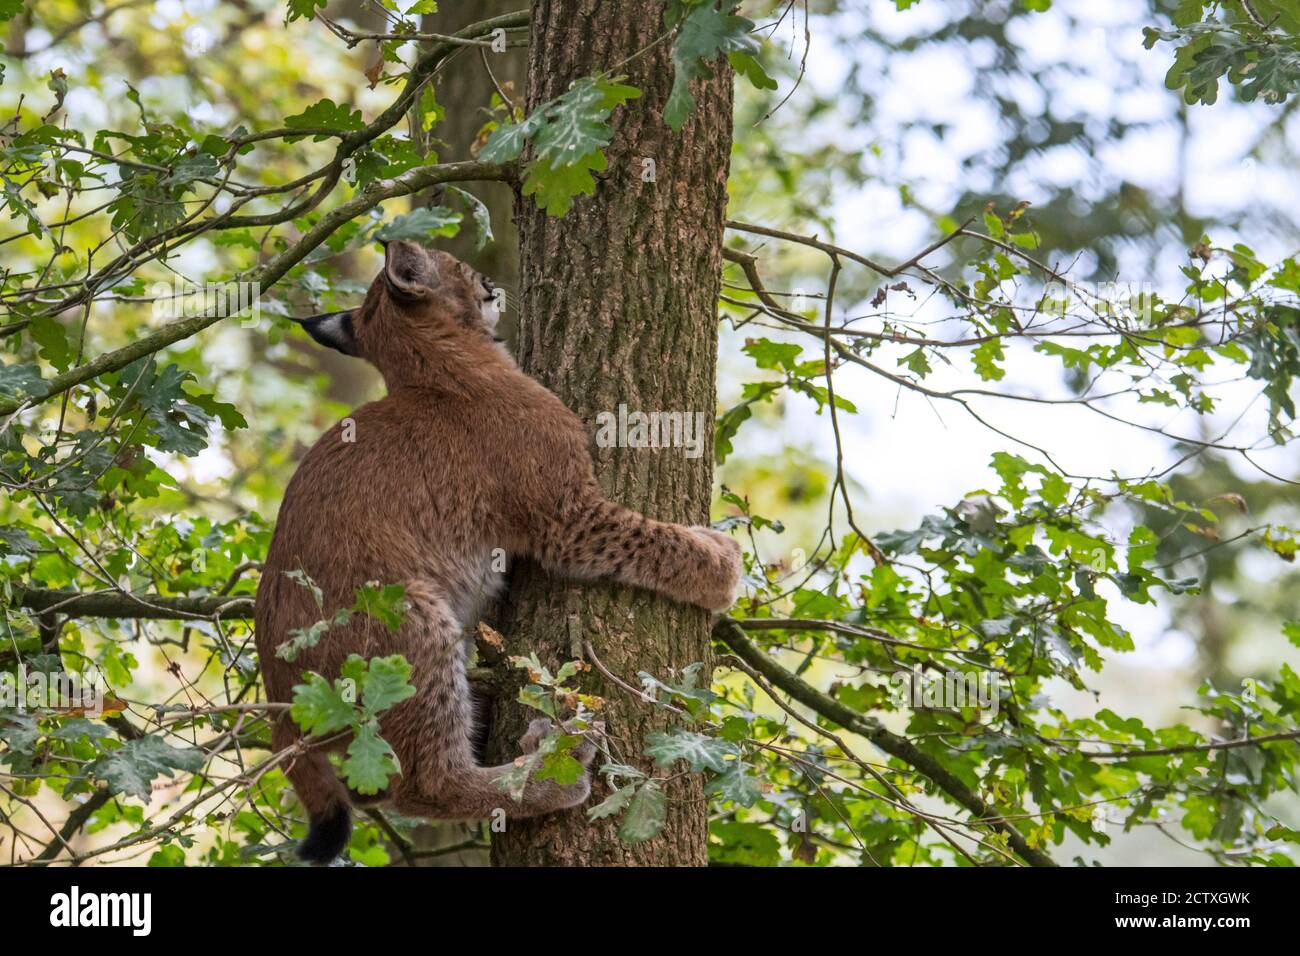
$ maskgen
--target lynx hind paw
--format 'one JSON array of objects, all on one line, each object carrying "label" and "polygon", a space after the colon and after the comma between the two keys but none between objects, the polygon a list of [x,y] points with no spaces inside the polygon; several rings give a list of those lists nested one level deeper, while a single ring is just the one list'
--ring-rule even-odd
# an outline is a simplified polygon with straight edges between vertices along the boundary
[{"label": "lynx hind paw", "polygon": [[565,809],[579,806],[587,802],[592,789],[591,774],[589,770],[584,769],[580,778],[576,783],[559,786],[561,794],[556,809]]},{"label": "lynx hind paw", "polygon": [[576,729],[573,721],[567,721],[564,725],[564,730],[571,734],[581,734],[583,738],[581,742],[568,753],[576,759],[585,767],[589,767],[594,759],[598,750],[598,741],[604,737],[605,727],[603,721],[592,721],[585,730]]},{"label": "lynx hind paw", "polygon": [[519,739],[518,743],[523,753],[528,754],[535,753],[542,739],[550,732],[554,725],[550,718],[542,717],[530,721],[526,731]]},{"label": "lynx hind paw", "polygon": [[731,537],[706,526],[692,526],[691,531],[705,541],[711,558],[707,574],[701,584],[701,590],[697,604],[709,610],[717,612],[725,611],[733,605],[738,595],[740,580],[743,569],[742,550],[740,544]]},{"label": "lynx hind paw", "polygon": [[[604,737],[604,722],[595,720],[585,731],[577,728],[575,722],[571,720],[562,724],[562,731],[567,734],[580,734],[583,738],[579,744],[570,750],[569,754],[579,761],[584,767],[590,766],[598,750],[597,739]],[[554,724],[549,718],[541,717],[531,721],[526,732],[519,740],[519,746],[524,754],[536,753],[541,742],[554,728]]]}]

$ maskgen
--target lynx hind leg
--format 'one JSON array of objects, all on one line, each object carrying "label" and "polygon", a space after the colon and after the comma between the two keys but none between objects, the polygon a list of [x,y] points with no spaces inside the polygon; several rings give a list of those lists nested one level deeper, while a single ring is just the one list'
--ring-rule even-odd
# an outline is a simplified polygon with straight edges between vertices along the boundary
[{"label": "lynx hind leg", "polygon": [[[383,718],[384,734],[396,751],[403,773],[391,785],[393,805],[403,814],[445,819],[486,819],[503,810],[507,816],[533,816],[585,802],[591,788],[587,771],[577,783],[564,785],[549,781],[529,780],[521,801],[514,801],[498,783],[502,776],[516,770],[516,763],[484,768],[474,759],[475,705],[465,672],[466,648],[461,627],[445,600],[420,585],[407,585],[407,597],[410,607],[403,629],[412,628],[404,647],[413,668],[412,682],[417,688],[416,695],[390,709]],[[586,767],[594,757],[595,747],[585,740],[573,753]],[[537,742],[546,732],[538,727]]]}]

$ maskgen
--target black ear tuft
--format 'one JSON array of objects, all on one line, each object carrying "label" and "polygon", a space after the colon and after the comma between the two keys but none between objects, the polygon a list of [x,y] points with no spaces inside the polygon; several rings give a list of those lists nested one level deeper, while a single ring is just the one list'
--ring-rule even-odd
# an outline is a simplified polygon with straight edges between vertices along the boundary
[{"label": "black ear tuft", "polygon": [[353,318],[353,309],[327,313],[296,320],[308,333],[317,342],[351,356],[358,355]]}]

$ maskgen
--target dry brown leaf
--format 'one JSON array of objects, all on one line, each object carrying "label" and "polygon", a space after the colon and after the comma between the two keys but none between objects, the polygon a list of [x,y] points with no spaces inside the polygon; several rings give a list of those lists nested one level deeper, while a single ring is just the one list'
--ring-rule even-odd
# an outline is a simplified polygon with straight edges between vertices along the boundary
[{"label": "dry brown leaf", "polygon": [[480,621],[476,627],[476,638],[493,647],[499,650],[504,650],[504,640],[501,634],[489,625]]}]

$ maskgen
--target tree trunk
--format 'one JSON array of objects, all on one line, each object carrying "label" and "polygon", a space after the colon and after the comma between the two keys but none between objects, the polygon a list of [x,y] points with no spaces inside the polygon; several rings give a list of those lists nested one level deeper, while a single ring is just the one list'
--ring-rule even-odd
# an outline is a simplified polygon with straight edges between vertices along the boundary
[{"label": "tree trunk", "polygon": [[[657,519],[693,524],[707,522],[710,497],[717,338],[716,313],[731,136],[732,75],[725,61],[714,63],[714,76],[693,88],[698,105],[680,134],[661,121],[673,76],[669,43],[663,40],[663,5],[656,0],[604,4],[595,0],[539,0],[533,3],[528,75],[528,109],[565,91],[573,80],[611,68],[649,46],[649,51],[618,68],[643,95],[616,112],[608,167],[593,196],[580,198],[565,218],[549,218],[528,199],[518,200],[523,308],[519,352],[522,367],[552,390],[592,428],[592,450],[600,483],[610,497]],[[690,662],[711,663],[707,613],[643,592],[572,584],[547,577],[533,565],[516,567],[503,620],[511,654],[535,651],[552,665],[571,658],[587,639],[605,668],[635,687],[641,670],[667,680]],[[698,776],[690,775],[670,783],[668,822],[656,838],[634,845],[619,840],[619,818],[588,822],[582,807],[536,820],[514,821],[493,839],[492,859],[496,865],[703,865],[707,858],[706,803]],[[594,440],[597,413],[616,412],[621,403],[630,411],[704,412],[703,454],[689,459],[682,448],[598,448]],[[581,677],[584,686],[607,699],[608,745],[615,759],[653,770],[642,754],[644,736],[666,725],[665,714],[605,681],[594,669]],[[506,694],[495,716],[492,744],[498,758],[512,758],[529,712]],[[598,776],[589,807],[610,793]],[[653,160],[657,181],[643,181],[644,160]]]}]

